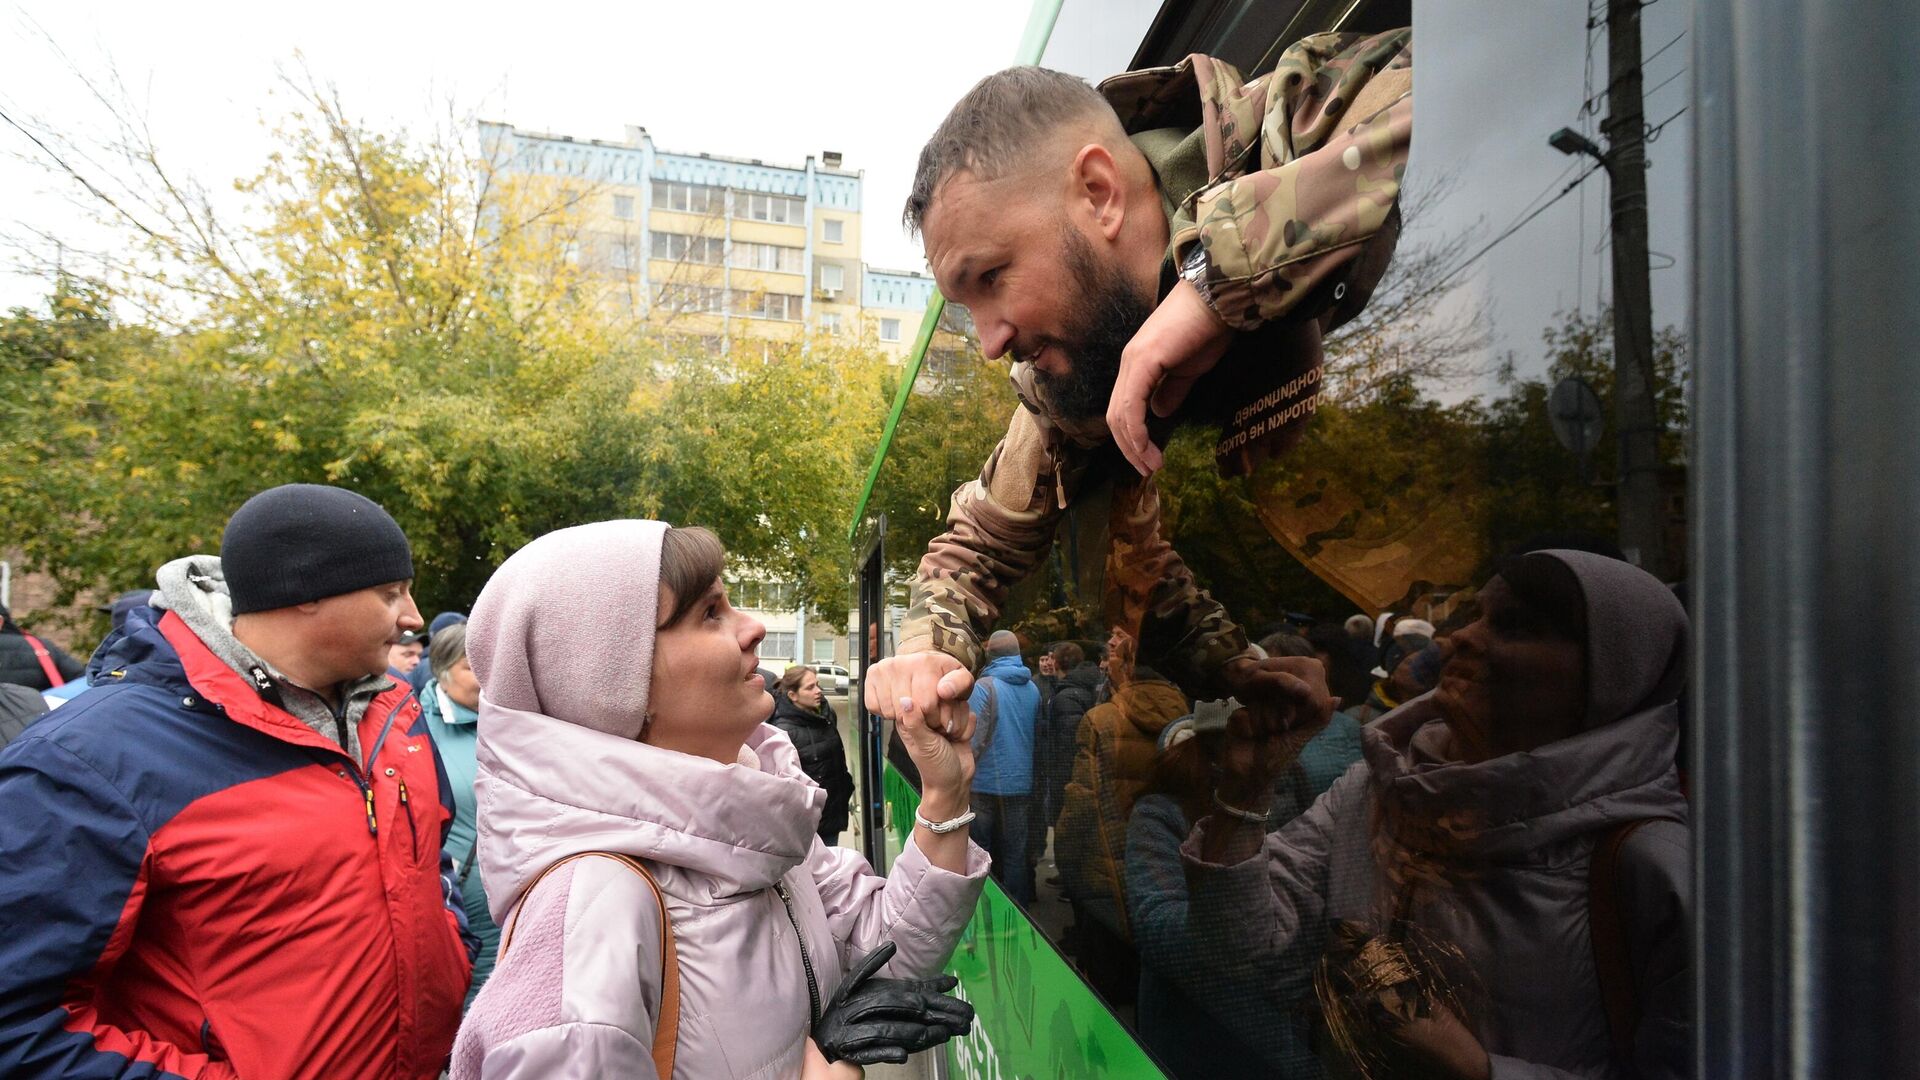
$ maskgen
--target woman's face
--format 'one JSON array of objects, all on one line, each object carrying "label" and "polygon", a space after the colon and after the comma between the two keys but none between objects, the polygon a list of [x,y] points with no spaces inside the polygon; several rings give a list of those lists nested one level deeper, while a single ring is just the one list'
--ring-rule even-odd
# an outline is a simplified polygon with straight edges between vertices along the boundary
[{"label": "woman's face", "polygon": [[[641,738],[650,744],[728,763],[734,762],[745,739],[772,712],[772,702],[757,672],[757,647],[766,634],[762,623],[732,607],[718,578],[678,621],[657,631],[649,702],[650,720]],[[663,586],[659,603],[661,610],[671,611],[679,601]]]},{"label": "woman's face", "polygon": [[792,701],[801,708],[808,711],[818,711],[823,699],[823,694],[816,675],[807,671],[799,685],[791,694]]},{"label": "woman's face", "polygon": [[1583,645],[1552,631],[1547,620],[1520,603],[1502,578],[1496,575],[1478,594],[1480,619],[1442,640],[1444,663],[1433,701],[1451,728],[1459,760],[1472,763],[1536,748],[1577,733],[1583,726],[1586,708],[1586,668]]},{"label": "woman's face", "polygon": [[438,679],[442,690],[451,700],[468,709],[477,709],[479,700],[480,688],[467,657],[462,656]]}]

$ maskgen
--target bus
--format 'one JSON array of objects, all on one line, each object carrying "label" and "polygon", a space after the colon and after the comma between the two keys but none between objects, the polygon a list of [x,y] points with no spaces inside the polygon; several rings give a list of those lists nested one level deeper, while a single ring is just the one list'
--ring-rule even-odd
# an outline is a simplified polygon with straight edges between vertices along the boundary
[{"label": "bus", "polygon": [[[1255,80],[1301,48],[1330,49],[1411,26],[1417,123],[1398,193],[1398,239],[1364,306],[1321,321],[1310,418],[1280,451],[1236,459],[1236,414],[1177,415],[1149,501],[1116,452],[1091,465],[1034,569],[1000,596],[991,629],[1011,629],[1050,701],[1086,681],[1094,702],[1041,713],[1024,804],[1031,898],[1011,896],[999,869],[950,967],[979,1022],[932,1063],[942,1076],[1300,1077],[1418,1075],[1434,1015],[1455,1018],[1496,1066],[1526,1075],[1920,1076],[1920,1053],[1896,1037],[1915,1000],[1902,944],[1916,917],[1913,725],[1899,719],[1913,588],[1903,547],[1916,460],[1901,435],[1917,401],[1898,359],[1914,328],[1914,140],[1917,112],[1894,42],[1920,40],[1912,5],[1809,2],[1764,27],[1726,0],[1529,5],[1338,0],[1053,3],[1038,4],[1018,59],[1098,80],[1213,56]],[[859,605],[861,675],[896,647],[923,553],[948,530],[949,495],[975,479],[1020,406],[1003,359],[919,366],[944,301],[936,296],[849,534]],[[1231,727],[1210,683],[1182,663],[1163,611],[1174,565],[1183,583],[1266,653],[1320,659],[1340,708],[1287,762],[1260,817],[1271,899],[1222,908],[1195,856],[1221,790],[1181,761]],[[1586,715],[1521,754],[1546,761],[1526,797],[1492,782],[1447,812],[1366,792],[1513,760],[1425,739],[1407,717],[1469,715],[1437,682],[1516,610],[1541,612],[1540,639],[1583,641]],[[912,830],[916,782],[885,721],[856,700],[862,842],[883,867]],[[1624,563],[1657,630],[1635,638],[1672,654],[1645,699],[1600,709],[1624,653],[1599,653],[1601,586]],[[1618,890],[1652,860],[1672,887],[1662,927]],[[1517,859],[1560,897],[1493,911]],[[1147,501],[1155,537],[1177,558],[1131,566]],[[1373,845],[1368,858],[1336,860],[1315,845]]]}]

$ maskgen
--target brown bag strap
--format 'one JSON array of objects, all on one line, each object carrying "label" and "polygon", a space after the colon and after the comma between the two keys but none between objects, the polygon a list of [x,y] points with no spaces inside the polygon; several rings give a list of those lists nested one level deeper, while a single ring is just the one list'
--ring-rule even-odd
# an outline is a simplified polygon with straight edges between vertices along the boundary
[{"label": "brown bag strap", "polygon": [[662,970],[661,996],[652,1045],[652,1055],[659,1080],[670,1080],[673,1075],[679,1015],[679,978],[676,943],[664,895],[657,881],[642,862],[631,856],[614,852],[596,851],[574,854],[550,864],[527,885],[503,932],[496,957],[504,958],[525,901],[546,876],[567,863],[587,857],[604,857],[621,863],[646,880],[660,906]]},{"label": "brown bag strap", "polygon": [[1639,1010],[1633,983],[1628,929],[1620,895],[1620,867],[1623,848],[1633,833],[1653,819],[1640,819],[1616,825],[1603,833],[1592,855],[1590,869],[1590,929],[1596,971],[1616,1061],[1632,1075],[1636,1075],[1634,1046]]}]

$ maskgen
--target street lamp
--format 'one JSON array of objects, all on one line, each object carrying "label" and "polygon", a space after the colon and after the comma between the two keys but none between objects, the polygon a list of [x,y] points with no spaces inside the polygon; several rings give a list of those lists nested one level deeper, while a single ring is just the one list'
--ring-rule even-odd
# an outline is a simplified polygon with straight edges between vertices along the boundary
[{"label": "street lamp", "polygon": [[1606,155],[1596,143],[1570,128],[1563,127],[1548,137],[1549,145],[1560,152],[1568,155],[1585,154],[1593,157],[1604,167],[1608,165]]}]

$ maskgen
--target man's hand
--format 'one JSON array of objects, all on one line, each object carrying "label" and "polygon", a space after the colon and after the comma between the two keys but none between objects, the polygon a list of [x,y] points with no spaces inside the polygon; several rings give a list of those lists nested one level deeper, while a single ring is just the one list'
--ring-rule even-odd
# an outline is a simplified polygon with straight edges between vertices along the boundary
[{"label": "man's hand", "polygon": [[1231,717],[1218,764],[1222,770],[1220,797],[1249,807],[1270,800],[1273,782],[1295,760],[1301,748],[1324,728],[1330,720],[1335,705],[1327,687],[1325,668],[1316,658],[1284,657],[1257,660],[1243,655],[1228,662],[1223,676],[1234,697],[1246,706]]},{"label": "man's hand", "polygon": [[924,799],[954,799],[963,809],[975,766],[970,741],[974,725],[968,703],[974,680],[958,660],[942,652],[919,652],[888,658],[873,665],[864,675],[863,696],[868,711],[891,720],[905,748],[921,774]]},{"label": "man's hand", "polygon": [[1184,400],[1195,381],[1214,367],[1232,340],[1233,331],[1219,318],[1191,283],[1182,279],[1152,313],[1123,351],[1118,375],[1106,415],[1107,427],[1124,455],[1144,477],[1150,475],[1164,463],[1160,449],[1152,444],[1145,427],[1149,404],[1157,416],[1169,416]]}]

